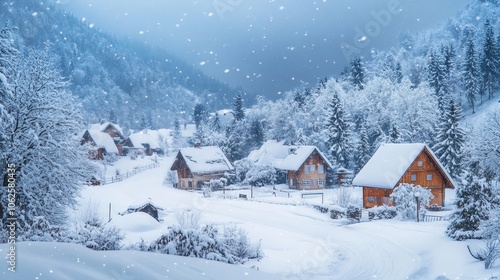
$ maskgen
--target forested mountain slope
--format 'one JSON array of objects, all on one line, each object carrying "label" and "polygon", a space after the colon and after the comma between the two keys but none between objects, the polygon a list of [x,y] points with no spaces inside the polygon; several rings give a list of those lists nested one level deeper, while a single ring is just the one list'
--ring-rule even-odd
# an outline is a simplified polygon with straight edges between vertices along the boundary
[{"label": "forested mountain slope", "polygon": [[[118,39],[99,30],[87,22],[59,9],[57,5],[34,0],[25,0],[21,1],[0,1],[0,24],[17,29],[13,32],[16,48],[23,52],[27,47],[40,48],[46,43],[50,45],[50,53],[57,57],[58,67],[64,76],[70,81],[70,90],[82,99],[86,122],[96,122],[103,118],[113,118],[127,128],[141,129],[141,118],[151,127],[164,127],[171,126],[176,118],[188,118],[196,102],[203,103],[209,109],[227,107],[227,101],[232,102],[235,90],[203,74],[165,51],[125,39]],[[189,112],[183,116],[181,112]]]}]

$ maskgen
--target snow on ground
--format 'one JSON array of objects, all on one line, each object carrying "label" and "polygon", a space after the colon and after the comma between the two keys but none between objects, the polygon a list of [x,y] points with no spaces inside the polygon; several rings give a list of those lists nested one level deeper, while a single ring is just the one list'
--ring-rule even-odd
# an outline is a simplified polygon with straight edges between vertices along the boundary
[{"label": "snow on ground", "polygon": [[[175,213],[186,208],[200,209],[202,215],[201,224],[214,223],[220,225],[235,224],[247,230],[253,243],[260,240],[265,257],[259,261],[251,261],[243,265],[234,267],[234,275],[222,264],[184,258],[137,252],[91,252],[81,247],[64,250],[68,260],[64,264],[80,274],[87,270],[107,276],[139,267],[145,274],[137,279],[159,279],[166,269],[174,270],[172,263],[186,264],[186,274],[179,274],[169,279],[207,279],[210,272],[219,273],[217,279],[246,279],[233,276],[242,272],[255,273],[250,267],[258,267],[260,271],[272,274],[272,279],[488,279],[493,276],[500,277],[500,262],[493,269],[484,270],[482,262],[478,262],[469,255],[466,245],[471,244],[473,248],[481,248],[481,241],[457,242],[445,237],[446,222],[435,222],[417,223],[413,221],[388,220],[349,224],[344,220],[333,220],[327,215],[306,206],[303,202],[319,204],[322,200],[318,195],[302,199],[301,192],[291,191],[289,199],[287,189],[282,185],[254,189],[255,198],[250,199],[250,189],[238,189],[215,192],[210,198],[204,198],[202,193],[179,190],[162,183],[173,158],[161,158],[159,168],[148,170],[124,181],[103,186],[88,186],[82,191],[81,206],[89,202],[100,204],[100,213],[103,219],[108,220],[108,207],[111,202],[111,223],[121,228],[126,235],[125,244],[139,242],[141,238],[149,242],[159,237],[170,225],[177,224]],[[29,245],[21,243],[19,253],[21,271],[23,259],[36,263],[33,267],[42,272],[59,266],[60,258],[56,253],[48,253],[37,259],[37,251],[22,252]],[[137,213],[120,216],[132,203],[150,198],[165,211],[158,213],[163,222],[159,223],[141,213]],[[325,190],[324,204],[330,203],[335,194],[335,190]],[[78,263],[68,261],[80,257],[86,257],[86,270]],[[360,199],[361,193],[359,188],[349,188],[354,198]],[[113,264],[106,269],[103,265],[103,255]],[[248,200],[236,199],[240,193],[247,194]],[[447,195],[447,201],[453,200],[453,195]],[[33,242],[31,246],[45,246]],[[20,279],[33,279],[33,273],[29,277]]]},{"label": "snow on ground", "polygon": [[[33,279],[45,279],[54,280],[58,279],[73,280],[95,280],[114,279],[127,280],[160,279],[210,279],[214,280],[227,279],[270,279],[275,279],[273,275],[251,269],[247,267],[231,265],[223,263],[199,259],[136,251],[94,251],[79,245],[63,243],[22,242],[17,245],[17,261],[16,272],[10,272],[4,264],[0,269],[0,279],[24,280]],[[5,255],[9,252],[6,244],[0,244],[0,254]]]}]

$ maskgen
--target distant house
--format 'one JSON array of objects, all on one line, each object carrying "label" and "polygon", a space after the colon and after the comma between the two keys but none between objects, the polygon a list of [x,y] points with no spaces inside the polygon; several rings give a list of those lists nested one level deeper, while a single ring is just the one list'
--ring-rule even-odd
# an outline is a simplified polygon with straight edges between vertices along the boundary
[{"label": "distant house", "polygon": [[382,144],[372,157],[365,165],[355,177],[352,182],[353,185],[363,187],[363,205],[365,208],[391,204],[390,195],[397,186],[402,183],[408,183],[421,186],[430,190],[434,196],[429,205],[435,204],[443,207],[445,203],[445,188],[454,188],[455,185],[448,173],[428,146],[418,143],[412,144]]},{"label": "distant house", "polygon": [[167,138],[169,135],[167,130],[143,130],[143,131],[129,135],[123,142],[124,150],[128,153],[132,151],[139,151],[149,156],[153,155],[153,153],[162,153],[164,152],[160,144],[160,140],[166,143]]},{"label": "distant house", "polygon": [[104,122],[104,121],[98,124],[91,124],[88,130],[91,131],[97,131],[105,133],[109,135],[112,139],[119,152],[118,154],[121,155],[123,154],[122,146],[122,142],[126,139],[121,128],[119,125],[109,122]]},{"label": "distant house", "polygon": [[134,205],[129,206],[127,210],[118,214],[123,215],[136,212],[143,212],[148,214],[154,218],[158,221],[160,221],[159,218],[159,211],[163,211],[163,209],[154,204],[152,200],[150,199],[145,200],[147,201],[142,201],[132,204]]},{"label": "distant house", "polygon": [[326,174],[328,168],[333,169],[332,165],[324,155],[317,147],[313,146],[284,145],[284,141],[268,140],[257,150],[251,152],[247,159],[258,164],[270,164],[276,169],[285,172],[286,176],[286,181],[289,187],[293,189],[323,189],[326,185]]},{"label": "distant house", "polygon": [[103,156],[109,154],[119,154],[119,151],[113,140],[109,134],[95,130],[86,130],[83,134],[81,138],[81,145],[88,144],[90,145],[88,153],[90,158],[95,159],[103,159]]},{"label": "distant house", "polygon": [[173,171],[177,171],[178,187],[184,189],[201,189],[204,183],[208,182],[212,179],[219,179],[223,177],[225,173],[234,169],[232,165],[219,147],[211,146],[204,147],[184,148],[180,149],[170,169]]}]

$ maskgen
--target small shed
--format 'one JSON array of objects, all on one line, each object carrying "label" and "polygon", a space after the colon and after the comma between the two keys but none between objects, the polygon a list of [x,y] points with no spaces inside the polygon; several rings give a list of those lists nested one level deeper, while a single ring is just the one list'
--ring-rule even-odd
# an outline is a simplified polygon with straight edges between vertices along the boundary
[{"label": "small shed", "polygon": [[178,187],[184,189],[201,189],[206,181],[207,182],[213,179],[219,179],[224,177],[225,173],[234,169],[234,168],[220,148],[215,146],[207,146],[203,147],[184,148],[180,149],[174,161],[171,166],[170,170],[177,171]]},{"label": "small shed", "polygon": [[444,206],[445,202],[445,188],[454,188],[455,184],[446,170],[432,151],[427,145],[420,143],[412,143],[410,144],[382,144],[371,158],[354,178],[351,185],[363,187],[363,205],[365,208],[393,204],[389,196],[397,186],[402,183],[407,183],[420,186],[429,189],[435,198],[431,200],[430,205]]},{"label": "small shed", "polygon": [[129,206],[127,210],[118,214],[123,215],[136,212],[143,212],[148,214],[154,218],[158,221],[160,221],[159,216],[159,211],[163,211],[163,209],[156,205],[155,205],[151,199],[148,199],[144,201],[139,201]]}]

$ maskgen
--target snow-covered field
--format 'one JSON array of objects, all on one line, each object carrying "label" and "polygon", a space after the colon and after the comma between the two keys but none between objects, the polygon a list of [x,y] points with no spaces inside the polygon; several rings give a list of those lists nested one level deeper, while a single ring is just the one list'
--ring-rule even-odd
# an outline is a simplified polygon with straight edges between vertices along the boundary
[{"label": "snow-covered field", "polygon": [[[500,263],[495,264],[494,269],[484,270],[482,262],[478,262],[469,255],[466,245],[474,249],[482,247],[482,241],[457,242],[445,237],[446,222],[432,222],[418,223],[411,221],[385,220],[351,224],[343,220],[332,220],[328,216],[303,204],[300,193],[292,191],[290,199],[287,193],[271,187],[254,190],[255,199],[235,199],[240,192],[250,196],[250,190],[227,190],[224,197],[221,192],[213,193],[212,197],[204,198],[202,193],[179,190],[163,184],[164,178],[173,158],[160,158],[161,166],[141,173],[124,181],[103,186],[88,186],[81,193],[81,206],[90,202],[99,204],[102,218],[108,220],[108,207],[111,202],[111,223],[121,228],[126,235],[125,244],[138,242],[142,238],[147,241],[153,241],[166,231],[168,226],[177,223],[175,213],[186,208],[196,208],[202,212],[201,224],[212,223],[223,225],[233,223],[247,230],[252,241],[260,241],[265,255],[263,259],[236,266],[198,259],[131,251],[96,252],[77,245],[54,243],[22,243],[18,245],[18,272],[12,275],[4,264],[0,271],[1,279],[487,279],[500,276]],[[142,213],[119,216],[128,206],[149,199],[165,210],[160,214],[161,223]],[[330,203],[335,193],[329,189],[325,193],[324,204]],[[305,199],[309,203],[322,203],[319,195]],[[354,198],[360,197],[359,189],[351,189]],[[9,248],[4,244],[0,248],[5,253]],[[453,195],[447,195],[449,201]]]}]

